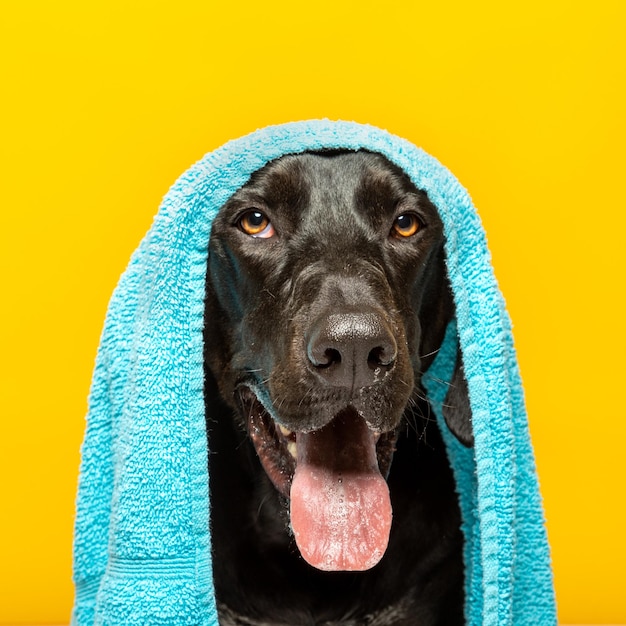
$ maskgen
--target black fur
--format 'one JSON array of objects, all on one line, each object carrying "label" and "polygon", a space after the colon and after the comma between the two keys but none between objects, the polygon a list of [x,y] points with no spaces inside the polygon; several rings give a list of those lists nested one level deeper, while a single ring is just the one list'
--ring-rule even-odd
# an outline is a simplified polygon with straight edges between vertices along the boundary
[{"label": "black fur", "polygon": [[[463,623],[463,575],[460,518],[454,482],[440,434],[421,389],[421,377],[434,358],[454,309],[445,272],[442,225],[434,205],[397,168],[375,153],[328,153],[286,156],[261,169],[224,206],[213,223],[207,277],[205,352],[214,578],[221,625],[454,625]],[[394,519],[388,549],[379,564],[364,572],[322,572],[308,565],[301,557],[290,530],[287,499],[268,478],[248,434],[249,426],[241,390],[251,387],[271,398],[276,420],[291,431],[309,431],[321,428],[346,406],[355,407],[373,431],[399,433],[388,479]],[[454,383],[459,387],[446,414],[447,425],[468,446],[472,440],[464,377],[459,366]],[[326,348],[332,334],[326,327],[336,318],[350,324],[362,319],[374,320],[365,343],[348,346],[356,362],[349,361],[345,336],[336,350]],[[256,238],[242,231],[242,218],[251,208],[268,217],[274,230],[270,238]],[[406,238],[395,235],[394,220],[407,213],[418,218],[419,232]],[[368,378],[374,368],[385,370],[382,382]]]}]

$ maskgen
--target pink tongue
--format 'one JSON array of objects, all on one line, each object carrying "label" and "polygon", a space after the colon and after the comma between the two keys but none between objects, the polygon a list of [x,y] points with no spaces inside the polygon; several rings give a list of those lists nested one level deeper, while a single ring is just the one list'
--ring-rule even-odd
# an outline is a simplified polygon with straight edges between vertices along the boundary
[{"label": "pink tongue", "polygon": [[361,571],[371,568],[382,558],[388,543],[392,514],[388,487],[378,468],[374,435],[355,411],[345,411],[318,432],[297,434],[297,465],[290,492],[290,506],[291,524],[299,550],[306,561],[318,569],[332,571]]}]

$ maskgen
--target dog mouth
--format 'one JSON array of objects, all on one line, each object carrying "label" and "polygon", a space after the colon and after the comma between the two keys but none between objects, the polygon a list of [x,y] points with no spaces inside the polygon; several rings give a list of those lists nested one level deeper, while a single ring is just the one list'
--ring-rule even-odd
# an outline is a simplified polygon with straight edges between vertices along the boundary
[{"label": "dog mouth", "polygon": [[316,431],[291,431],[275,422],[251,388],[242,385],[239,389],[240,401],[247,417],[249,434],[265,472],[278,491],[289,500],[291,528],[301,556],[311,565],[324,571],[361,571],[369,569],[379,562],[387,549],[392,516],[390,497],[386,480],[394,454],[398,428],[381,434],[372,430],[353,406],[345,407],[327,424]]}]

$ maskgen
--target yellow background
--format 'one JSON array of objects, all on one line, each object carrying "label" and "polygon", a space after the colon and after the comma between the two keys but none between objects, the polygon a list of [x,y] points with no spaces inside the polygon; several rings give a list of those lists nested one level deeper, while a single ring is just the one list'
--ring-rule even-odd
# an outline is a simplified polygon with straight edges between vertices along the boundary
[{"label": "yellow background", "polygon": [[342,118],[372,123],[409,138],[445,163],[470,191],[486,226],[497,274],[513,319],[551,541],[561,622],[626,622],[626,500],[624,496],[626,423],[623,395],[625,367],[624,240],[626,2],[555,2],[368,2],[150,2],[61,0],[57,2],[4,2],[0,8],[1,118],[1,161],[0,452],[0,622],[68,621],[71,604],[71,541],[77,470],[91,370],[108,298],[129,256],[149,226],[161,198],[178,175],[207,151],[266,124],[316,117]]}]

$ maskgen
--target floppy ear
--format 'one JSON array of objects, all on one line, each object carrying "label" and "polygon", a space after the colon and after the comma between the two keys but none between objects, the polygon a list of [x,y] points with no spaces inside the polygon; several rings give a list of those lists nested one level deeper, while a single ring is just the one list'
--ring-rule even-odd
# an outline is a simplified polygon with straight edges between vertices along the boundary
[{"label": "floppy ear", "polygon": [[457,352],[455,369],[450,383],[450,387],[447,394],[442,408],[442,412],[447,426],[460,442],[467,447],[472,447],[474,443],[474,438],[472,428],[472,419],[468,388],[464,372],[460,348]]}]

